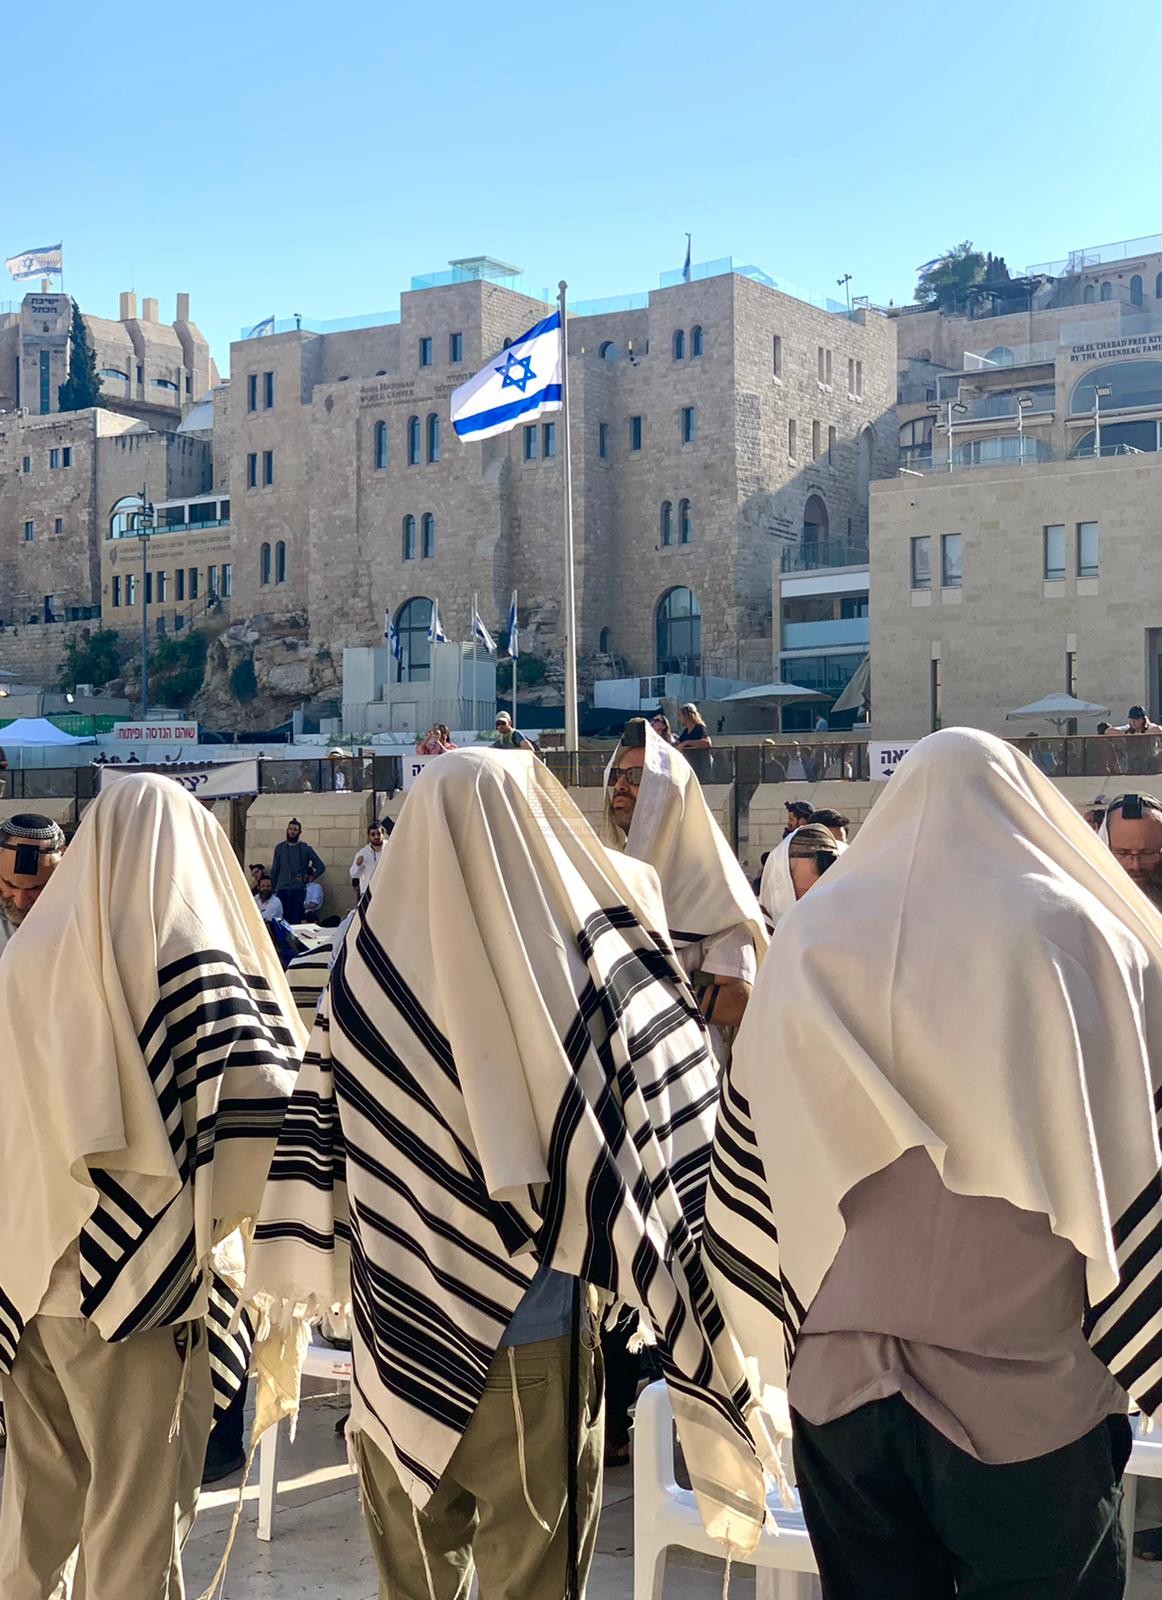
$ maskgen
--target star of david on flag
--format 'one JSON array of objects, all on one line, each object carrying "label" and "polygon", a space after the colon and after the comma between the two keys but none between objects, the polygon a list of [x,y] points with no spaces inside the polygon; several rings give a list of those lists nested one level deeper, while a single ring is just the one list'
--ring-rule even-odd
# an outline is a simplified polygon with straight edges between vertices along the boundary
[{"label": "star of david on flag", "polygon": [[402,645],[392,617],[390,608],[385,608],[383,637],[388,645],[392,657],[398,662],[402,660]]},{"label": "star of david on flag", "polygon": [[446,636],[440,617],[438,600],[433,600],[428,635],[429,643],[447,643]]},{"label": "star of david on flag", "polygon": [[489,655],[495,654],[497,649],[496,642],[480,616],[478,610],[474,610],[473,614],[472,629],[473,636],[484,648]]},{"label": "star of david on flag", "polygon": [[464,441],[486,438],[531,421],[543,413],[562,409],[562,360],[560,311],[555,311],[519,337],[472,378],[456,390],[451,397],[451,419],[455,433]]}]

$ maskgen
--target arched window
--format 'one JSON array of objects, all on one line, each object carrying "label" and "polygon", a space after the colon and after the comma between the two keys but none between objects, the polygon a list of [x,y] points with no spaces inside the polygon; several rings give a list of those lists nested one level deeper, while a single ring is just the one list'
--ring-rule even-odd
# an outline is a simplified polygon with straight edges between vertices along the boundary
[{"label": "arched window", "polygon": [[386,421],[380,420],[375,423],[374,432],[374,447],[373,456],[375,469],[380,470],[386,469],[388,465],[388,431]]},{"label": "arched window", "polygon": [[400,657],[397,668],[397,682],[429,681],[430,677],[431,649],[428,635],[431,623],[432,601],[425,597],[416,597],[406,601],[397,613],[395,626],[400,648]]},{"label": "arched window", "polygon": [[286,546],[285,541],[279,540],[275,546],[274,579],[276,585],[285,584],[287,571]]},{"label": "arched window", "polygon": [[1112,394],[1101,398],[1101,411],[1162,406],[1162,361],[1155,359],[1139,359],[1111,363],[1088,371],[1074,387],[1070,402],[1070,415],[1091,415],[1095,407],[1095,387],[1112,388]]},{"label": "arched window", "polygon": [[691,542],[692,529],[691,504],[689,499],[683,498],[679,503],[678,531],[680,544],[687,544]]},{"label": "arched window", "polygon": [[110,378],[125,382],[129,382],[129,374],[121,369],[113,368],[104,368],[98,370],[98,376],[102,378]]},{"label": "arched window", "polygon": [[701,357],[703,353],[703,330],[701,325],[695,325],[691,331],[691,357],[696,358]]},{"label": "arched window", "polygon": [[683,330],[679,329],[674,331],[673,338],[673,360],[682,360],[685,356],[685,334]]},{"label": "arched window", "polygon": [[[1147,421],[1103,422],[1101,430],[1101,447],[1103,456],[1136,452],[1155,453],[1159,450],[1158,423],[1152,419]],[[1091,457],[1095,452],[1095,432],[1090,428],[1071,448],[1070,455],[1074,457]]]},{"label": "arched window", "polygon": [[610,652],[610,630],[607,626],[600,630],[599,639],[599,652],[608,655]]},{"label": "arched window", "polygon": [[260,547],[260,585],[265,586],[270,585],[272,573],[272,553],[270,544],[265,542]]},{"label": "arched window", "polygon": [[1130,282],[1130,300],[1132,305],[1139,306],[1144,304],[1143,281],[1141,274],[1134,274]]},{"label": "arched window", "polygon": [[1111,301],[1113,297],[1113,287],[1111,282],[1107,280],[1102,283],[1100,287],[1100,300],[1103,302]]},{"label": "arched window", "polygon": [[678,587],[670,590],[659,600],[656,610],[656,635],[657,669],[659,673],[679,673],[698,676],[701,671],[701,612],[697,597],[688,588]]},{"label": "arched window", "polygon": [[1006,367],[1014,365],[1015,359],[1014,351],[1010,348],[1005,346],[997,346],[986,352],[984,359],[996,367]]},{"label": "arched window", "polygon": [[142,500],[140,496],[127,496],[118,500],[110,511],[109,538],[115,539],[135,535],[138,517],[142,507]]},{"label": "arched window", "polygon": [[416,555],[416,520],[414,516],[409,514],[403,518],[402,527],[402,560],[407,561],[414,560]]},{"label": "arched window", "polygon": [[1091,283],[1087,283],[1084,287],[1083,294],[1083,303],[1090,304],[1095,303],[1096,299],[1096,290],[1095,285]]},{"label": "arched window", "polygon": [[421,523],[421,555],[423,559],[433,559],[435,552],[436,528],[434,515],[430,512],[423,515]]},{"label": "arched window", "polygon": [[608,361],[617,361],[619,352],[616,343],[611,340],[606,340],[601,343],[598,350],[598,355],[600,359]]},{"label": "arched window", "polygon": [[808,497],[804,511],[802,538],[803,544],[817,544],[825,542],[828,538],[829,528],[829,517],[825,503],[818,494],[813,494]]},{"label": "arched window", "polygon": [[427,418],[426,427],[426,442],[427,462],[432,463],[438,462],[440,458],[440,420],[437,413],[430,413]]},{"label": "arched window", "polygon": [[662,503],[660,510],[660,541],[663,546],[668,546],[672,544],[673,533],[672,520],[672,504],[668,500]]},{"label": "arched window", "polygon": [[407,465],[412,466],[419,464],[421,459],[421,423],[418,415],[413,415],[408,418],[407,427]]}]

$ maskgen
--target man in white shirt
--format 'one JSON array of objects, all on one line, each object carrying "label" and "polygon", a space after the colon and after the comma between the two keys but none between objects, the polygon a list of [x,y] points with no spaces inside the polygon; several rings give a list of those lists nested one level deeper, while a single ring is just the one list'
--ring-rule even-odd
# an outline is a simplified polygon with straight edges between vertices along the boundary
[{"label": "man in white shirt", "polygon": [[357,901],[361,899],[370,883],[381,858],[386,836],[383,824],[374,820],[369,826],[367,832],[367,844],[357,852],[352,862],[349,875]]},{"label": "man in white shirt", "polygon": [[264,921],[269,923],[277,919],[282,920],[284,913],[282,901],[274,892],[272,879],[268,875],[261,878],[255,898],[259,911]]},{"label": "man in white shirt", "polygon": [[307,868],[303,916],[306,923],[316,923],[322,910],[324,899],[324,889],[313,866]]}]

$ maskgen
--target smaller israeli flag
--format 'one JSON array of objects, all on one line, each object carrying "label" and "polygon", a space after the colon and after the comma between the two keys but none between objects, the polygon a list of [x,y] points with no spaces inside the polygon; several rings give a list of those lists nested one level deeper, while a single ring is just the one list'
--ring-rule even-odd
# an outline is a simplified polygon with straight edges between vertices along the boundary
[{"label": "smaller israeli flag", "polygon": [[432,604],[430,624],[428,634],[428,640],[432,643],[446,643],[446,636],[441,623],[439,612],[438,600],[433,600]]},{"label": "smaller israeli flag", "polygon": [[246,340],[267,335],[274,335],[276,316],[273,314],[253,327],[243,335]]},{"label": "smaller israeli flag", "polygon": [[481,439],[498,434],[562,406],[561,312],[554,311],[493,358],[482,370],[455,391],[451,398],[451,417],[455,433],[464,441]]},{"label": "smaller israeli flag", "polygon": [[472,635],[484,648],[489,655],[495,654],[497,650],[496,642],[481,618],[478,611],[474,609],[472,623]]},{"label": "smaller israeli flag", "polygon": [[513,590],[507,622],[508,632],[508,654],[513,660],[517,659],[519,652],[519,634],[517,610],[517,591]]},{"label": "smaller israeli flag", "polygon": [[402,648],[399,636],[393,621],[390,608],[385,608],[383,636],[388,645],[392,657],[398,662],[402,660]]}]

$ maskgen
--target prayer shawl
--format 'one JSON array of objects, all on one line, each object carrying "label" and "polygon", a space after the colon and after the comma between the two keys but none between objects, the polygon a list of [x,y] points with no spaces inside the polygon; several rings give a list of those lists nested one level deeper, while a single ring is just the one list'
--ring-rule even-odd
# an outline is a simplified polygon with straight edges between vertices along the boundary
[{"label": "prayer shawl", "polygon": [[[109,1342],[206,1315],[211,1248],[255,1213],[305,1035],[263,925],[224,834],[209,813],[169,778],[135,774],[102,791],[0,965],[0,1059],[4,1064],[6,1107],[0,1126],[0,1372],[10,1371],[23,1328],[40,1307],[54,1262],[79,1240],[82,1312]],[[225,1277],[210,1329],[216,1388],[222,1391],[241,1357],[221,1344],[234,1291]]]},{"label": "prayer shawl", "polygon": [[365,1430],[391,1462],[416,1507],[426,1505],[473,1414],[499,1341],[540,1262],[606,1290],[641,1310],[656,1338],[691,1475],[709,1530],[739,1550],[752,1549],[764,1519],[764,1476],[756,1451],[771,1452],[741,1353],[708,1289],[697,1247],[718,1088],[701,1020],[666,937],[654,875],[605,851],[564,790],[532,755],[471,750],[432,763],[418,778],[333,970],[272,1165],[248,1269],[247,1295],[260,1311],[258,1428],[296,1408],[304,1316],[351,1315],[354,1370],[352,1428]]},{"label": "prayer shawl", "polygon": [[[685,947],[707,942],[733,929],[745,930],[752,936],[759,961],[768,943],[762,911],[740,865],[709,808],[698,779],[682,751],[665,743],[647,723],[642,757],[643,775],[628,835],[622,833],[613,818],[608,782],[606,786],[602,838],[607,845],[654,867],[660,880],[671,941],[680,955]],[[606,769],[606,778],[623,748],[619,746]]]},{"label": "prayer shawl", "polygon": [[1032,763],[1001,741],[973,730],[933,734],[908,754],[847,853],[778,928],[736,1042],[731,1080],[726,1084],[707,1207],[706,1252],[727,1285],[766,1283],[768,1312],[783,1319],[787,1354],[845,1234],[840,1203],[852,1187],[914,1146],[926,1148],[951,1192],[995,1197],[1048,1217],[1054,1233],[1071,1241],[1086,1260],[1088,1341],[1110,1372],[1148,1414],[1162,1405],[1162,1176],[1155,1105],[1162,1096],[1162,920],[1082,819]]},{"label": "prayer shawl", "polygon": [[[764,915],[768,932],[772,933],[784,916],[798,903],[790,868],[790,843],[795,831],[789,834],[769,853],[763,869],[759,893],[759,899]],[[842,856],[848,847],[846,843],[835,841],[836,854]]]}]

